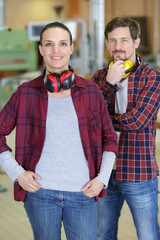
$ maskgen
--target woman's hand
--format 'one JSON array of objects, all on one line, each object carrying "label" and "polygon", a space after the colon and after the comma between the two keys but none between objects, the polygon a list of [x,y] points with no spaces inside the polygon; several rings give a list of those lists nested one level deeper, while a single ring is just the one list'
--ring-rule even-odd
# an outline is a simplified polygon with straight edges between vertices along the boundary
[{"label": "woman's hand", "polygon": [[98,195],[99,195],[99,194],[103,188],[104,186],[104,184],[98,180],[94,178],[95,179],[93,179],[87,184],[82,188],[82,192],[89,197],[94,197]]},{"label": "woman's hand", "polygon": [[36,183],[35,179],[39,180],[41,179],[39,175],[31,171],[26,171],[24,172],[19,176],[17,180],[18,180],[19,185],[25,190],[29,192],[33,192],[37,191],[40,187],[41,186],[37,181]]}]

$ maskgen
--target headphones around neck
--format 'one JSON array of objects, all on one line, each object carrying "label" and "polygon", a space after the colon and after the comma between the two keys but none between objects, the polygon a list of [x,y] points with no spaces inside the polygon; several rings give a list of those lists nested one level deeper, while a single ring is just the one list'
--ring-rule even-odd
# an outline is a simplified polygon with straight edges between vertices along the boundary
[{"label": "headphones around neck", "polygon": [[[58,92],[62,89],[66,90],[71,88],[73,86],[74,80],[74,73],[73,69],[69,66],[69,70],[67,70],[63,72],[61,74],[55,73],[48,72],[50,73],[47,75],[45,85],[48,91],[52,93],[57,92]],[[46,70],[46,69],[44,69],[43,76],[44,78]]]},{"label": "headphones around neck", "polygon": [[[134,66],[132,62],[133,61],[127,60],[125,60],[124,66],[125,70],[125,74],[122,79],[124,79],[129,75],[140,65],[141,61],[139,57],[139,56],[136,55],[136,62]],[[115,61],[111,60],[108,65],[108,70],[109,68],[110,67],[111,67],[114,62]]]}]

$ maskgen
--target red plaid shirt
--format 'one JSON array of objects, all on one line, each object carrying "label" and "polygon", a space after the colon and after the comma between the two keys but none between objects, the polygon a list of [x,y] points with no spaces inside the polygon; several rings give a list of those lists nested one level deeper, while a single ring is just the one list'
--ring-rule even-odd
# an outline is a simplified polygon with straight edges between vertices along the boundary
[{"label": "red plaid shirt", "polygon": [[159,174],[158,167],[156,160],[155,145],[156,129],[156,125],[157,113],[160,106],[160,72],[157,70],[152,68],[146,64],[142,60],[141,63],[137,69],[128,77],[128,103],[126,113],[119,115],[115,113],[115,95],[118,90],[118,86],[116,85],[114,86],[106,82],[106,78],[107,70],[103,69],[98,71],[93,75],[93,79],[100,87],[102,91],[107,104],[111,119],[115,130],[121,132],[119,142],[119,147],[118,156],[116,162],[116,177],[117,181],[128,182],[137,182],[149,180],[153,178]]},{"label": "red plaid shirt", "polygon": [[[17,162],[26,170],[35,171],[35,167],[40,157],[44,143],[45,135],[48,98],[47,90],[45,88],[42,76],[38,77],[38,78],[26,83],[22,84],[13,95],[0,114],[0,153],[11,149],[7,145],[5,136],[11,133],[11,132],[16,126],[16,148],[15,157]],[[99,88],[96,84],[91,81],[81,78],[76,75],[74,86],[71,90],[71,95],[78,119],[81,138],[84,151],[89,167],[90,179],[92,179],[96,176],[100,169],[102,155],[103,151],[111,151],[117,153],[117,137],[112,125],[104,99]],[[14,186],[14,196],[16,201],[24,201],[25,199],[26,193],[19,185],[17,181]],[[103,190],[99,196],[105,196],[107,190]]]}]

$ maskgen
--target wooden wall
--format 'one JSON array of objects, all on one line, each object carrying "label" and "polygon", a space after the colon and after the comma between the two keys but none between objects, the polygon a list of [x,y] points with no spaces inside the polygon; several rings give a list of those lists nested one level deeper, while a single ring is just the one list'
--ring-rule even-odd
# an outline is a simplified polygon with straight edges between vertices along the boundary
[{"label": "wooden wall", "polygon": [[[13,29],[22,28],[26,27],[27,23],[31,21],[43,21],[52,19],[63,18],[75,18],[75,17],[84,19],[89,26],[89,0],[5,0],[5,22],[7,26]],[[119,16],[131,16],[129,17],[138,16],[147,16],[148,35],[148,39],[151,53],[154,53],[154,48],[155,38],[158,41],[156,50],[160,52],[160,32],[155,32],[154,24],[155,18],[154,19],[155,13],[155,0],[105,0],[105,24],[114,17]],[[55,6],[63,6],[63,9],[59,17],[56,13],[54,9]],[[156,0],[159,2],[159,8],[158,10],[160,14],[160,0]],[[158,26],[160,26],[160,16],[158,22]]]},{"label": "wooden wall", "polygon": [[[154,23],[155,19],[155,11],[158,11],[160,14],[160,0],[158,0],[159,5],[159,9],[154,9],[156,8],[154,0],[106,0],[105,3],[105,10],[106,14],[105,17],[105,21],[106,23],[116,16],[120,16],[139,17],[146,17],[147,19],[147,23],[148,39],[150,50],[152,54],[154,51],[154,40],[158,40],[158,43],[157,50],[160,51],[160,30],[157,37],[156,34],[155,30],[156,31]],[[160,25],[160,15],[158,20],[157,18],[158,24],[159,27]],[[155,38],[156,35],[156,39]]]},{"label": "wooden wall", "polygon": [[[7,26],[13,29],[20,29],[26,27],[26,26],[28,22],[37,21],[45,21],[53,19],[61,18],[65,18],[68,14],[69,9],[67,8],[69,7],[68,0],[5,0],[5,22]],[[57,15],[54,9],[55,6],[63,6],[63,10],[62,10],[60,15]]]}]

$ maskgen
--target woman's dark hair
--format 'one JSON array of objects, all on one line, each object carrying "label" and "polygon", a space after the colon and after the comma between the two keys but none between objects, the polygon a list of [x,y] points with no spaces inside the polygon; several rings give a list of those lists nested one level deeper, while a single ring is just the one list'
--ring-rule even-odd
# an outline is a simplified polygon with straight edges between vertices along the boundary
[{"label": "woman's dark hair", "polygon": [[130,18],[126,17],[117,17],[113,19],[106,25],[105,29],[105,33],[104,31],[106,39],[108,40],[108,33],[119,27],[129,27],[130,33],[133,40],[136,40],[139,36],[140,38],[140,26],[138,22]]},{"label": "woman's dark hair", "polygon": [[72,45],[72,35],[68,27],[62,23],[60,22],[55,22],[57,21],[53,22],[52,22],[46,25],[42,30],[40,34],[40,44],[42,47],[42,40],[43,34],[47,29],[52,28],[60,28],[65,30],[69,33],[70,39],[70,45]]}]

